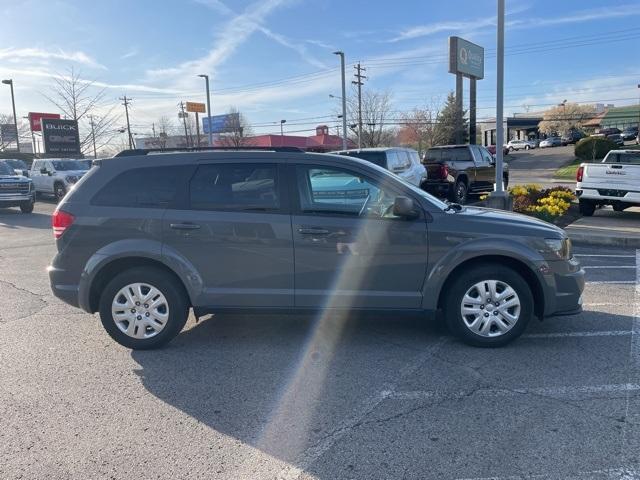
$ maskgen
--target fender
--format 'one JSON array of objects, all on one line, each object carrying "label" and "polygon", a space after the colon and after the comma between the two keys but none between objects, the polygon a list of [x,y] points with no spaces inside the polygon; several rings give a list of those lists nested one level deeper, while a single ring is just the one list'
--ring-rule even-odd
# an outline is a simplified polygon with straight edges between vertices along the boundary
[{"label": "fender", "polygon": [[80,307],[87,312],[91,312],[90,299],[90,293],[93,282],[104,268],[116,261],[123,258],[140,259],[148,259],[162,264],[176,274],[183,283],[192,304],[201,293],[203,286],[202,279],[193,265],[187,260],[175,252],[170,252],[168,256],[163,255],[163,250],[167,249],[160,241],[149,239],[124,239],[104,246],[92,255],[87,262],[81,275],[78,294]]},{"label": "fender", "polygon": [[[540,286],[545,306],[544,311],[548,310],[550,296],[548,292],[549,284],[556,285],[553,276],[544,276],[542,271],[547,263],[540,253],[524,244],[516,242],[507,238],[497,238],[493,237],[470,240],[460,244],[455,248],[449,248],[447,253],[440,258],[435,264],[429,266],[427,277],[423,289],[423,309],[428,310],[436,310],[442,289],[450,274],[460,265],[470,260],[491,256],[497,256],[506,257],[521,262],[533,273]],[[438,257],[430,254],[429,258]]]}]

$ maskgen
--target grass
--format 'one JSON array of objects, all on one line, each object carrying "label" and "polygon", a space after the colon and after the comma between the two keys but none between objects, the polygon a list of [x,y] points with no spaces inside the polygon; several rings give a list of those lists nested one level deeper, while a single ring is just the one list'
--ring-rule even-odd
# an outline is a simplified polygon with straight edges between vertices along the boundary
[{"label": "grass", "polygon": [[[578,166],[582,163],[589,163],[576,158],[569,163],[557,169],[554,175],[554,178],[558,179],[575,180],[576,173]],[[640,145],[625,145],[624,147],[620,147],[620,149],[640,149]],[[595,161],[596,163],[602,161],[599,159]]]}]

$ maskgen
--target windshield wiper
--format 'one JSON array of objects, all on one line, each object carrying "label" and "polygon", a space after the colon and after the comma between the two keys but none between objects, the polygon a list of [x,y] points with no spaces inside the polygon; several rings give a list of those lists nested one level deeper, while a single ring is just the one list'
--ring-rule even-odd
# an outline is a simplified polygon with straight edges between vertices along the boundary
[{"label": "windshield wiper", "polygon": [[445,212],[452,211],[458,212],[462,210],[463,206],[458,203],[450,202],[452,203],[448,203],[446,208],[444,210]]}]

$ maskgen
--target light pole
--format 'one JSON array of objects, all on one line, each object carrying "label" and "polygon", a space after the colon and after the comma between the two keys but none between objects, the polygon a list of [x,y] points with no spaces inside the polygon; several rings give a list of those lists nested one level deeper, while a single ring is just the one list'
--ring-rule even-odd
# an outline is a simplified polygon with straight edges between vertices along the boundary
[{"label": "light pole", "polygon": [[[567,100],[565,99],[559,104],[558,105],[558,106],[563,108],[563,116],[562,121],[568,121],[566,117],[566,106]],[[565,133],[567,132],[562,132]]]},{"label": "light pole", "polygon": [[283,146],[283,126],[286,122],[286,120],[282,119],[284,120],[280,120],[281,139],[280,146]]},{"label": "light pole", "polygon": [[197,76],[205,79],[206,87],[207,106],[208,128],[208,138],[209,146],[212,147],[213,145],[212,129],[211,114],[210,91],[209,76],[205,74],[201,74]]},{"label": "light pole", "polygon": [[12,105],[14,121],[16,138],[17,152],[20,152],[20,148],[18,130],[17,118],[16,113],[14,93],[13,84],[13,79],[6,79],[1,81],[2,83],[10,86],[11,92]]},{"label": "light pole", "polygon": [[346,106],[346,94],[345,61],[345,53],[341,51],[337,51],[333,54],[340,56],[341,63],[342,99],[342,109],[343,131],[343,150],[347,150],[347,145]]}]

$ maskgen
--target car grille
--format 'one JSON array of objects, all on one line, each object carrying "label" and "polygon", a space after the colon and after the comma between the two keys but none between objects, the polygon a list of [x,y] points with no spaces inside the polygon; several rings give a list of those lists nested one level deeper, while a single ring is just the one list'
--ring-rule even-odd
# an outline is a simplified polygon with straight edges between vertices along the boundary
[{"label": "car grille", "polygon": [[618,197],[624,197],[628,193],[627,191],[619,190],[599,189],[598,188],[598,193],[603,196]]},{"label": "car grille", "polygon": [[24,193],[28,193],[30,189],[29,187],[29,183],[25,182],[19,183],[0,183],[0,194],[9,194]]}]

